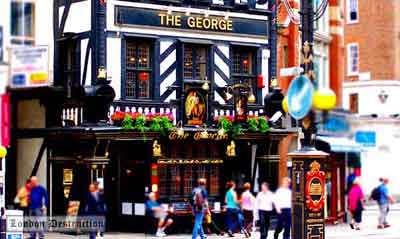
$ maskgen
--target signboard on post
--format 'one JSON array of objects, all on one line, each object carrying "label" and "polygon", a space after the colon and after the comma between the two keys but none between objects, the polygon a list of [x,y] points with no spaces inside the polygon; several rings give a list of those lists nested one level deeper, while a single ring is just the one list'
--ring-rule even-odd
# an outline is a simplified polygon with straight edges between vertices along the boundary
[{"label": "signboard on post", "polygon": [[11,49],[10,60],[10,87],[15,88],[26,88],[33,87],[48,86],[49,82],[49,55],[47,46],[37,46],[33,47],[20,47]]}]

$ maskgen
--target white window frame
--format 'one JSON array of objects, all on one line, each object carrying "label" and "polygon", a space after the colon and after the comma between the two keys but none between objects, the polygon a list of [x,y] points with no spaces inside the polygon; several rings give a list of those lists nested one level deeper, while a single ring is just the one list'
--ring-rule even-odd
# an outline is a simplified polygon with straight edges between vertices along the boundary
[{"label": "white window frame", "polygon": [[[347,75],[350,76],[358,76],[359,74],[360,58],[360,54],[359,43],[350,43],[348,44],[347,45]],[[357,71],[353,71],[352,69],[352,65],[351,50],[352,47],[357,47],[357,53],[358,57],[357,62]]]},{"label": "white window frame", "polygon": [[[360,18],[359,14],[360,10],[359,12],[359,1],[357,0],[346,0],[346,14],[347,24],[354,24],[359,22],[359,16]],[[357,19],[353,20],[351,18],[350,3],[351,1],[355,1],[356,5]]]}]

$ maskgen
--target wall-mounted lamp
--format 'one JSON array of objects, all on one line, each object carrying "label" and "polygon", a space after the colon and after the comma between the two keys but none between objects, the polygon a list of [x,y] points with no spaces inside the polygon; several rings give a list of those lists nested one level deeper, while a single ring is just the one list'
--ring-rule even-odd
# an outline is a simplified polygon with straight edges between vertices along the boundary
[{"label": "wall-mounted lamp", "polygon": [[183,126],[183,123],[181,119],[177,124],[177,134],[179,137],[183,137],[185,133]]},{"label": "wall-mounted lamp", "polygon": [[386,103],[388,96],[388,95],[385,90],[382,90],[379,94],[378,96],[380,101],[382,104]]},{"label": "wall-mounted lamp", "polygon": [[202,89],[206,91],[208,91],[210,88],[208,82],[207,77],[205,77],[204,80],[205,81],[202,86]]}]

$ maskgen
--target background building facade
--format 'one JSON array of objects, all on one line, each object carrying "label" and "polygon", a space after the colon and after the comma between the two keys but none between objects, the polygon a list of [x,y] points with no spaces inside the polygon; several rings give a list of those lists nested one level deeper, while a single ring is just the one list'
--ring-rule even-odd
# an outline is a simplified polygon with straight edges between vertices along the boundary
[{"label": "background building facade", "polygon": [[399,165],[397,161],[399,137],[398,103],[400,99],[400,41],[399,37],[400,21],[400,2],[396,1],[346,0],[345,11],[346,76],[343,88],[343,106],[354,114],[353,125],[353,133],[356,140],[366,146],[362,155],[363,161],[363,174],[368,175],[368,180],[364,180],[366,191],[370,191],[378,182],[379,177],[385,176],[391,179],[393,192],[399,194],[400,185],[395,179],[396,171],[394,170]]}]

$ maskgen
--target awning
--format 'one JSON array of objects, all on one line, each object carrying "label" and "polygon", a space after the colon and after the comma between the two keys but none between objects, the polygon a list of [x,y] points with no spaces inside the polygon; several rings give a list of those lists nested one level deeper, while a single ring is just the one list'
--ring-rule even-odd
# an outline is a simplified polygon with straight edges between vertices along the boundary
[{"label": "awning", "polygon": [[353,140],[343,137],[335,137],[321,136],[317,136],[317,140],[320,140],[325,142],[329,144],[330,146],[330,150],[333,152],[346,152],[344,153],[351,152],[361,152],[362,150],[362,146],[357,143]]}]

